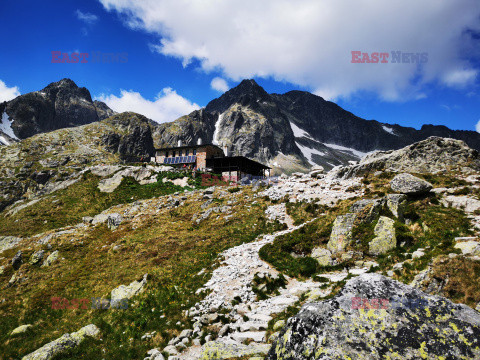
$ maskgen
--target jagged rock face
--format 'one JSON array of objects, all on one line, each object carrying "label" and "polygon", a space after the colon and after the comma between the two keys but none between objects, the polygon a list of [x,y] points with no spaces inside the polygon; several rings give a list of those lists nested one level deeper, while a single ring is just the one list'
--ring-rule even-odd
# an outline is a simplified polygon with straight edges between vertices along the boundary
[{"label": "jagged rock face", "polygon": [[97,100],[93,101],[97,114],[100,121],[108,118],[118,113],[116,112],[111,109],[103,102]]},{"label": "jagged rock face", "polygon": [[254,158],[265,163],[276,156],[278,153],[291,154],[301,157],[302,155],[295,143],[295,139],[286,117],[282,115],[278,108],[273,104],[260,106],[256,101],[262,99],[257,99],[252,103],[244,105],[236,103],[220,115],[220,119],[217,124],[217,128],[214,141],[220,144],[225,144],[231,154],[246,156],[250,158]]},{"label": "jagged rock face", "polygon": [[218,116],[201,109],[202,110],[197,110],[173,122],[160,124],[155,127],[153,134],[155,146],[160,147],[177,146],[179,140],[181,140],[184,145],[196,145],[199,139],[201,139],[203,144],[212,143],[213,136],[215,129],[215,124],[218,118]]},{"label": "jagged rock face", "polygon": [[455,304],[445,298],[429,295],[417,289],[378,274],[365,274],[348,281],[340,293],[331,299],[315,303],[306,304],[296,316],[290,318],[269,351],[268,360],[293,359],[297,360],[308,359],[383,359],[387,358],[416,359],[425,358],[464,359],[478,359],[480,355],[480,313],[462,304]]},{"label": "jagged rock face", "polygon": [[65,79],[50,84],[42,90],[22,95],[10,101],[0,105],[0,114],[6,113],[10,120],[14,120],[11,126],[15,135],[21,139],[29,137],[39,133],[46,132],[62,128],[70,127],[92,123],[106,116],[112,112],[106,104],[98,102],[97,105],[93,102],[89,91],[85,87],[79,88],[71,79]]},{"label": "jagged rock face", "polygon": [[141,115],[134,113],[121,113],[123,114],[116,115],[105,121],[115,126],[116,131],[108,133],[102,136],[102,143],[110,152],[119,154],[126,160],[137,157],[143,157],[147,158],[154,155],[154,147],[151,129],[148,119]]},{"label": "jagged rock face", "polygon": [[397,148],[409,144],[399,136],[387,132],[382,128],[383,124],[376,121],[370,121],[360,118],[349,112],[343,109],[335,103],[327,101],[320,97],[304,91],[291,91],[281,95],[274,95],[275,100],[291,115],[291,119],[293,123],[306,132],[314,139],[320,142],[325,143],[335,144],[365,152],[380,149],[388,149]]},{"label": "jagged rock face", "polygon": [[435,137],[431,137],[427,139],[398,150],[385,151],[381,151],[365,156],[358,165],[342,167],[335,170],[335,175],[339,177],[344,177],[361,176],[367,173],[374,171],[409,172],[416,173],[437,173],[449,170],[461,170],[465,168],[476,170],[480,170],[480,159],[478,151],[470,148],[466,143],[460,140],[450,139]]}]

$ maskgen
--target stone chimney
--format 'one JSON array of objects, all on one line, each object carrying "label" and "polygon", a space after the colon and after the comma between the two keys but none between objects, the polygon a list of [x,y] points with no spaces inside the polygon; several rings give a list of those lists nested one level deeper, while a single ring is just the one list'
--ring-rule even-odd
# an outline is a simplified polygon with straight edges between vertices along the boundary
[{"label": "stone chimney", "polygon": [[198,138],[197,143],[197,145],[202,145],[202,139],[200,138]]},{"label": "stone chimney", "polygon": [[182,145],[182,140],[178,140],[178,147],[181,147]]},{"label": "stone chimney", "polygon": [[228,152],[228,148],[226,144],[224,142],[223,147],[223,151],[225,156],[229,156]]}]

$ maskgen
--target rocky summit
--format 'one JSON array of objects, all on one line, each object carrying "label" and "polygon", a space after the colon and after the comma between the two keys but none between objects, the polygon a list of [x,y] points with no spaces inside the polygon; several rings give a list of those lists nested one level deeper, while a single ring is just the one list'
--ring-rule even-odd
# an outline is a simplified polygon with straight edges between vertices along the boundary
[{"label": "rocky summit", "polygon": [[9,141],[0,141],[1,145],[8,145],[14,140],[23,139],[41,133],[63,128],[84,125],[108,118],[115,113],[105,103],[98,101],[92,101],[90,93],[85,87],[79,87],[71,80],[66,78],[50,84],[41,90],[21,95],[10,101],[0,104],[0,113],[2,117],[2,122],[0,128],[0,136],[8,136]]},{"label": "rocky summit", "polygon": [[426,294],[419,290],[388,278],[379,274],[364,274],[348,281],[339,294],[330,299],[305,305],[298,314],[290,319],[273,344],[266,359],[270,360],[291,359],[344,359],[348,358],[365,359],[459,359],[464,358],[475,359],[480,357],[480,313],[464,305],[455,304],[450,301]]}]

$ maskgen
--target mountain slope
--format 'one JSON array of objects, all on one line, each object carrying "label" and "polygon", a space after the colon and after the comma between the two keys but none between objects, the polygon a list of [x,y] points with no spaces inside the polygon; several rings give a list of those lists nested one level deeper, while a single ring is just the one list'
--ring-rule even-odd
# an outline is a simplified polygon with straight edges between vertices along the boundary
[{"label": "mountain slope", "polygon": [[151,132],[151,126],[149,120],[141,115],[133,113],[121,113],[101,121],[77,127],[61,129],[36,135],[9,146],[0,147],[0,211],[17,200],[30,197],[41,191],[48,182],[61,182],[88,165],[100,165],[117,164],[126,161],[137,161],[142,158],[148,158],[153,152],[153,142]]},{"label": "mountain slope", "polygon": [[[5,141],[0,140],[3,145],[8,145],[14,141],[32,136],[36,134],[68,127],[83,125],[105,119],[115,113],[104,103],[92,100],[90,93],[85,87],[79,88],[71,79],[64,79],[50,84],[42,90],[21,95],[10,101],[0,104],[0,113],[2,117],[2,122],[0,128],[0,135]],[[10,134],[4,129],[11,130]]]},{"label": "mountain slope", "polygon": [[154,132],[155,146],[174,146],[179,139],[186,143],[194,143],[200,138],[205,142],[213,143],[227,147],[230,153],[246,156],[268,164],[282,172],[302,171],[311,166],[318,164],[330,169],[338,165],[345,165],[352,161],[357,161],[371,151],[398,149],[431,136],[448,137],[465,141],[472,148],[480,150],[480,134],[473,131],[465,131],[451,130],[443,126],[425,125],[419,130],[413,128],[387,124],[372,120],[365,120],[320,97],[304,91],[291,91],[284,94],[269,94],[253,80],[243,80],[239,85],[209,103],[204,109],[194,112],[171,123],[159,125]]}]

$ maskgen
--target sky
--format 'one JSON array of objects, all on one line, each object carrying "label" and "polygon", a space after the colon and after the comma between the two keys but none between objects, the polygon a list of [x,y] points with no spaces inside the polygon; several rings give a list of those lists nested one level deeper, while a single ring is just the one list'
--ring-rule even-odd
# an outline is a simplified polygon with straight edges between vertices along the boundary
[{"label": "sky", "polygon": [[480,0],[143,0],[0,0],[0,101],[7,101],[19,95],[38,90],[63,78],[69,78],[90,90],[93,98],[104,101],[115,111],[136,111],[158,122],[171,121],[205,105],[245,78],[254,78],[268,93],[284,93],[294,89],[308,91],[334,102],[358,116],[383,122],[419,128],[424,124],[444,125],[453,129],[480,130]]}]

